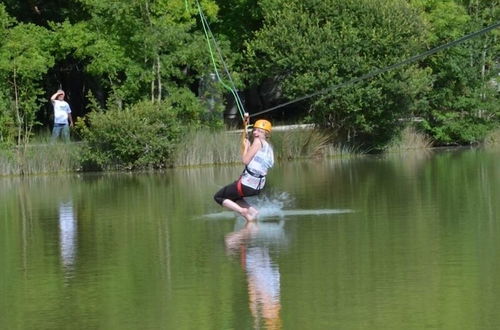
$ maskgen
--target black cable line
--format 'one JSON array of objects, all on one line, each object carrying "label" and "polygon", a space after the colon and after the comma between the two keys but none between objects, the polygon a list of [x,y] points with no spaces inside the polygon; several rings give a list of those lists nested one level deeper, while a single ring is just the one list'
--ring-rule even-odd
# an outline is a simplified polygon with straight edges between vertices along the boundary
[{"label": "black cable line", "polygon": [[500,27],[500,22],[498,22],[485,28],[465,36],[456,40],[434,48],[422,53],[409,58],[403,61],[386,67],[382,69],[378,69],[369,73],[340,84],[329,87],[284,103],[250,115],[251,117],[272,111],[309,98],[335,90],[348,85],[354,84],[362,80],[368,79],[380,74],[407,64],[415,62],[424,57],[426,57],[444,49],[449,48],[470,39],[486,33],[496,28]]}]

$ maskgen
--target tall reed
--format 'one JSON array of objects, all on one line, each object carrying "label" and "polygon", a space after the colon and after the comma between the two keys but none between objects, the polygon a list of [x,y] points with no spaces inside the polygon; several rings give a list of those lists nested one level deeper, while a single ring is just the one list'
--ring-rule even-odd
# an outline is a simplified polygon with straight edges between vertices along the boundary
[{"label": "tall reed", "polygon": [[35,144],[7,150],[0,150],[0,176],[17,175],[27,175],[53,173],[68,172],[78,171],[80,166],[79,155],[81,145],[78,143],[49,143],[45,144]]},{"label": "tall reed", "polygon": [[[230,132],[224,131],[217,131],[202,130],[187,133],[184,142],[177,150],[174,156],[174,166],[191,166],[204,165],[237,163],[241,161],[241,132],[235,131]],[[355,153],[355,149],[333,144],[331,137],[328,133],[313,129],[295,129],[289,130],[273,132],[270,141],[273,146],[276,160],[288,160],[302,158],[317,158],[350,154]]]},{"label": "tall reed", "polygon": [[386,147],[384,151],[387,153],[394,153],[406,151],[411,150],[421,150],[428,149],[432,147],[433,143],[432,139],[426,135],[417,131],[417,129],[412,126],[408,126],[401,132],[400,136],[392,140]]},{"label": "tall reed", "polygon": [[484,140],[484,146],[489,149],[491,149],[500,148],[500,128],[497,128],[488,134]]},{"label": "tall reed", "polygon": [[334,144],[331,134],[317,129],[304,129],[300,128],[290,130],[280,131],[273,134],[272,141],[277,159],[288,160],[300,158],[318,158],[341,155],[346,153],[350,153],[347,148],[340,145]]},{"label": "tall reed", "polygon": [[[50,139],[38,138],[35,144],[29,145],[24,149],[0,150],[0,176],[13,175],[25,175],[51,173],[72,172],[81,171],[81,156],[84,144],[75,142],[69,143],[50,143]],[[173,167],[179,167],[241,163],[241,132],[235,131],[215,131],[206,129],[188,132],[173,154]],[[329,133],[313,129],[294,129],[273,132],[270,140],[277,160],[289,160],[301,158],[316,158],[351,155],[358,152],[353,148],[334,144]]]},{"label": "tall reed", "polygon": [[216,131],[208,130],[189,131],[184,138],[184,142],[179,144],[174,155],[174,166],[189,166],[236,163],[240,160],[241,133],[231,133],[223,131]]}]

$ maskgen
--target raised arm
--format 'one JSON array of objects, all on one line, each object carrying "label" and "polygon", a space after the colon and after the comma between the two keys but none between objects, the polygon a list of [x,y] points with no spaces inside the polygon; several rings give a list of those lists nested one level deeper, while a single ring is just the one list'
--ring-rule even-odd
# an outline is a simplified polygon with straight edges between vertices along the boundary
[{"label": "raised arm", "polygon": [[251,161],[257,152],[261,149],[263,145],[262,141],[258,138],[254,138],[252,145],[248,139],[245,140],[245,145],[242,160],[245,165],[248,165]]},{"label": "raised arm", "polygon": [[52,98],[50,98],[52,103],[55,103],[53,102],[57,99],[58,95],[63,94],[64,96],[64,92],[63,90],[59,90],[50,97]]}]

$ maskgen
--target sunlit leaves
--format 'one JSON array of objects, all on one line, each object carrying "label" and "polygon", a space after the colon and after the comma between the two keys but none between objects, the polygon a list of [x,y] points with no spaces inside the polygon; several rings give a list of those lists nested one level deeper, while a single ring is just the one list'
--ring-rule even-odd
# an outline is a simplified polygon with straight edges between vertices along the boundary
[{"label": "sunlit leaves", "polygon": [[[28,141],[31,130],[35,123],[36,113],[41,103],[40,97],[43,93],[39,85],[40,81],[54,63],[54,58],[51,52],[52,38],[52,34],[44,28],[31,24],[22,23],[14,26],[5,32],[3,41],[0,45],[0,75],[6,82],[5,86],[6,96],[12,100],[11,104],[14,110],[11,115],[11,119],[6,118],[10,115],[3,113],[1,121],[8,121],[12,122],[12,118],[16,121],[18,143]],[[5,103],[0,100],[0,104]]]},{"label": "sunlit leaves", "polygon": [[[421,113],[424,120],[422,124],[438,143],[446,144],[461,143],[476,143],[482,140],[488,131],[499,125],[498,104],[498,92],[491,80],[498,76],[497,56],[499,47],[497,42],[498,36],[497,30],[475,38],[453,47],[425,60],[426,65],[432,70],[434,83],[429,95],[429,108]],[[430,32],[427,39],[431,48],[451,41],[481,29],[495,22],[495,18],[491,16],[494,11],[499,12],[498,5],[500,1],[448,1],[417,1],[413,4],[422,11],[422,16],[427,20]]]},{"label": "sunlit leaves", "polygon": [[[271,76],[276,77],[286,97],[291,99],[341,84],[404,59],[419,52],[422,48],[424,27],[416,12],[403,1],[382,0],[374,1],[357,0],[341,1],[332,0],[328,1],[269,1],[262,1],[264,17],[264,27],[256,32],[254,39],[248,43],[248,53],[255,81]],[[401,71],[391,73],[330,93],[309,101],[309,106],[301,105],[309,111],[308,115],[315,123],[335,129],[349,137],[362,137],[375,145],[387,139],[399,126],[398,120],[407,116],[411,111],[413,102],[426,86],[412,84],[412,76],[404,75]],[[414,93],[403,94],[413,87],[419,87]],[[416,66],[412,70],[420,71]]]},{"label": "sunlit leaves", "polygon": [[39,79],[53,65],[54,61],[50,49],[52,35],[45,29],[32,24],[20,24],[8,30],[8,32],[0,47],[0,70],[11,72],[15,72],[22,77],[32,79]]},{"label": "sunlit leaves", "polygon": [[[201,51],[206,51],[206,46],[200,47],[201,33],[194,30],[197,16],[194,4],[180,0],[168,0],[110,1],[78,0],[86,7],[91,19],[75,24],[64,23],[57,26],[62,49],[69,47],[69,54],[83,61],[86,71],[100,79],[102,85],[113,93],[118,93],[127,104],[145,98],[161,98],[167,96],[172,88],[182,87],[192,83],[196,76],[190,73],[206,71],[208,57]],[[217,7],[213,1],[203,1],[202,5],[207,16],[212,17],[217,13]]]}]

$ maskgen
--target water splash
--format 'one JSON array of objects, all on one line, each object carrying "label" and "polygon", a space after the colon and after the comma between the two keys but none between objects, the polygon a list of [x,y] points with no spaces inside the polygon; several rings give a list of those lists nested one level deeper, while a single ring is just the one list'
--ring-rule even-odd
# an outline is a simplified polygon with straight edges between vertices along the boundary
[{"label": "water splash", "polygon": [[284,209],[293,205],[293,200],[287,192],[283,192],[276,194],[269,197],[267,196],[257,196],[252,199],[248,199],[248,202],[259,210],[259,217],[264,217],[273,216],[284,217]]},{"label": "water splash", "polygon": [[[274,219],[284,219],[290,216],[309,216],[313,215],[318,216],[322,215],[337,214],[353,213],[355,210],[347,209],[290,209],[293,205],[294,201],[286,191],[269,196],[254,196],[246,198],[249,204],[250,204],[259,210],[258,220],[263,220],[271,218]],[[218,219],[224,218],[225,219],[231,219],[235,217],[236,213],[229,211],[222,211],[224,212],[213,213],[202,216],[203,218]]]}]

